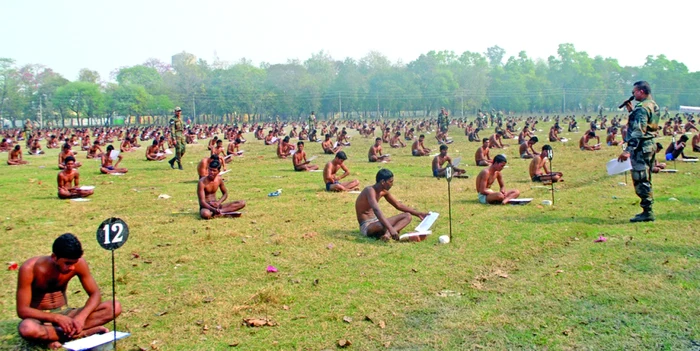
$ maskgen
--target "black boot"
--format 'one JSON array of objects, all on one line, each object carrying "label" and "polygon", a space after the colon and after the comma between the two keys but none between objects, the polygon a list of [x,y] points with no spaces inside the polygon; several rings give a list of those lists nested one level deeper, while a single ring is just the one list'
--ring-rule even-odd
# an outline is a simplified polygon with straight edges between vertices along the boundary
[{"label": "black boot", "polygon": [[183,170],[183,168],[180,160],[178,159],[177,161],[178,165],[178,169],[181,170]]},{"label": "black boot", "polygon": [[655,217],[653,212],[650,208],[649,210],[645,209],[644,209],[642,213],[638,214],[634,217],[630,219],[630,222],[634,223],[639,222],[647,222],[651,221],[651,222],[655,221]]},{"label": "black boot", "polygon": [[176,160],[176,158],[174,158],[168,161],[168,162],[170,165],[173,170],[174,168],[174,164]]}]

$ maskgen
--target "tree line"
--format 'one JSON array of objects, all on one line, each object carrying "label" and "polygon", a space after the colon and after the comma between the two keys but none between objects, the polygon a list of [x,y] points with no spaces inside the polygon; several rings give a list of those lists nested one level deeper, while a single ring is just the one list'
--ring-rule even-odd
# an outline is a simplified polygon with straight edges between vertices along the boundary
[{"label": "tree line", "polygon": [[471,116],[478,110],[496,110],[515,113],[543,113],[556,114],[597,112],[600,107],[612,112],[630,94],[632,82],[645,79],[652,84],[654,98],[660,106],[674,109],[679,105],[700,105],[700,72],[690,72],[684,64],[661,55],[648,55],[642,67],[621,66],[615,58],[592,57],[568,43],[559,45],[557,54],[544,59],[532,59],[523,51],[506,59],[504,49],[494,45],[482,53],[467,51],[459,55],[451,51],[431,51],[406,64],[402,62],[393,63],[380,52],[371,52],[360,59],[336,60],[322,50],[305,61],[291,60],[283,64],[262,63],[257,67],[244,58],[233,64],[217,60],[210,63],[185,52],[175,55],[171,65],[152,58],[143,64],[114,70],[112,79],[117,82],[103,83],[97,72],[84,68],[76,81],[70,81],[44,65],[34,64],[17,67],[12,59],[0,57],[0,117],[13,121],[28,119],[63,125],[98,120],[102,123],[112,123],[115,116],[130,116],[130,123],[165,123],[174,105],[181,106],[187,117],[199,122],[215,123],[247,120],[300,119],[313,111],[322,118],[372,118],[434,116],[441,107],[446,107],[454,117]]}]

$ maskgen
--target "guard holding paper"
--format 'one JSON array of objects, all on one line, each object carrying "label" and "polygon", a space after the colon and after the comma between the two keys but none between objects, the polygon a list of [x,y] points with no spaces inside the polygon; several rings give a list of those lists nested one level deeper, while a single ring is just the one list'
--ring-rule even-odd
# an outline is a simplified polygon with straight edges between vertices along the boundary
[{"label": "guard holding paper", "polygon": [[[83,252],[80,241],[72,234],[67,233],[60,236],[54,241],[51,255],[33,257],[24,262],[19,270],[16,300],[18,316],[22,319],[18,327],[19,333],[22,337],[31,340],[51,343],[47,346],[53,349],[60,347],[62,342],[108,331],[103,325],[121,313],[120,303],[110,301],[102,302],[100,290],[91,274],[87,262],[82,258]],[[69,281],[77,275],[88,297],[83,307],[69,308],[66,293]]]},{"label": "guard holding paper", "polygon": [[634,83],[632,94],[634,99],[639,102],[633,107],[631,100],[626,101],[623,106],[630,112],[628,119],[628,128],[624,140],[628,145],[618,158],[621,163],[629,158],[633,168],[631,172],[636,194],[640,197],[643,212],[630,219],[631,222],[639,222],[654,221],[655,217],[652,208],[653,202],[653,195],[650,171],[654,164],[654,157],[656,149],[654,139],[660,117],[660,110],[658,106],[651,98],[651,89],[649,83],[645,81],[639,81]]}]

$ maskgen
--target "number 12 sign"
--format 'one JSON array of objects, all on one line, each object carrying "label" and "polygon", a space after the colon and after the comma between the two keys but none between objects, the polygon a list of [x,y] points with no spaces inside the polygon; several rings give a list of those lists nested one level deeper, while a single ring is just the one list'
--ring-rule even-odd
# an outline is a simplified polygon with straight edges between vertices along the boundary
[{"label": "number 12 sign", "polygon": [[119,248],[127,241],[129,234],[129,230],[127,224],[122,220],[118,218],[109,218],[101,223],[97,230],[96,235],[97,241],[101,247],[107,250],[115,250]]}]

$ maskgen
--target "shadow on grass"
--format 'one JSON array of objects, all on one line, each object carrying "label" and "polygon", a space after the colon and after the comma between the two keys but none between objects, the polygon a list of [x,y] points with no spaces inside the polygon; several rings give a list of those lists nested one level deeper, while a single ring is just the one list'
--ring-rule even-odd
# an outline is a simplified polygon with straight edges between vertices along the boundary
[{"label": "shadow on grass", "polygon": [[360,233],[359,229],[346,229],[342,230],[334,230],[321,233],[326,236],[333,237],[344,240],[349,241],[365,244],[382,245],[388,245],[380,240],[364,236]]},{"label": "shadow on grass", "polygon": [[0,321],[0,350],[25,351],[32,351],[47,350],[47,344],[43,344],[30,342],[23,339],[19,336],[17,329],[20,319],[14,319],[12,320],[8,320]]},{"label": "shadow on grass", "polygon": [[619,219],[611,220],[601,218],[589,217],[571,217],[529,216],[523,217],[517,216],[519,217],[507,218],[503,218],[506,220],[518,220],[521,222],[540,224],[576,223],[583,223],[591,225],[610,225],[615,224],[626,223],[630,222],[626,219],[622,220]]},{"label": "shadow on grass", "polygon": [[185,180],[187,181],[182,181],[179,183],[186,184],[196,184],[200,181],[198,180]]}]

